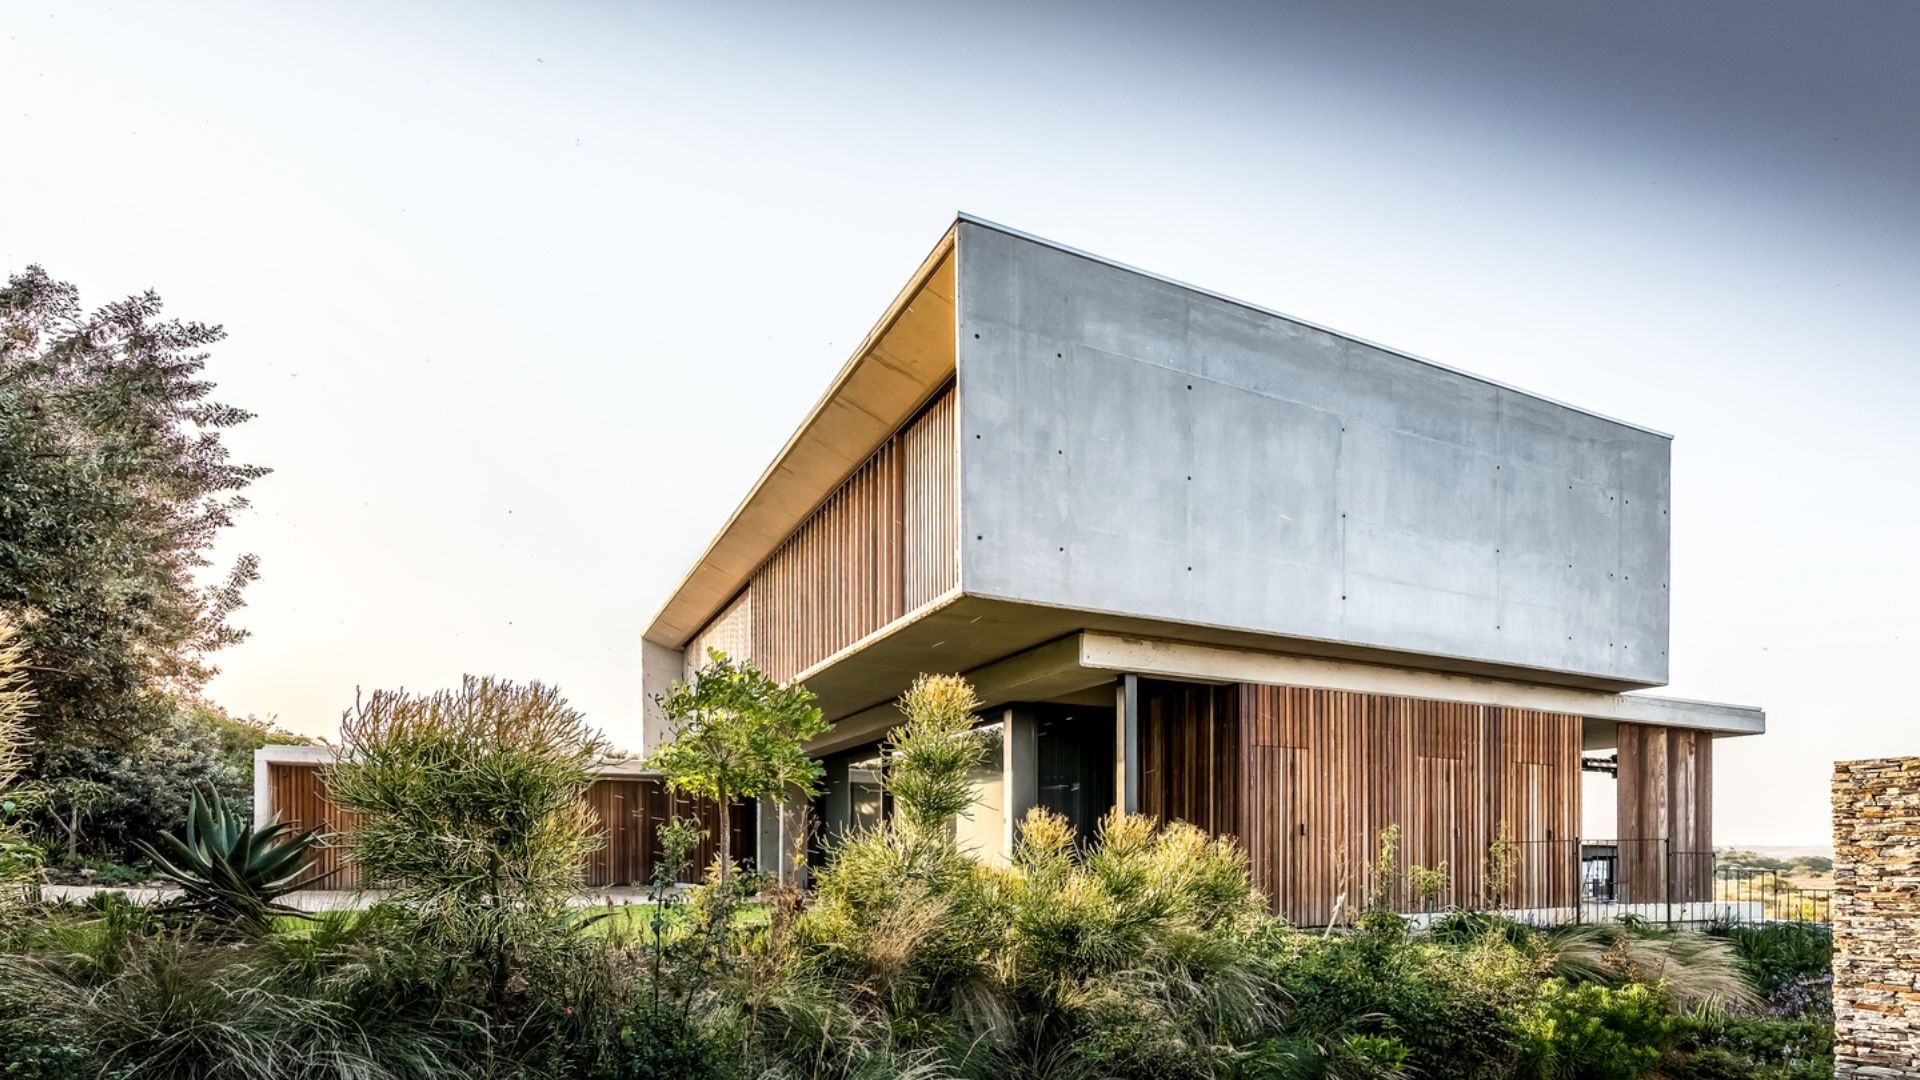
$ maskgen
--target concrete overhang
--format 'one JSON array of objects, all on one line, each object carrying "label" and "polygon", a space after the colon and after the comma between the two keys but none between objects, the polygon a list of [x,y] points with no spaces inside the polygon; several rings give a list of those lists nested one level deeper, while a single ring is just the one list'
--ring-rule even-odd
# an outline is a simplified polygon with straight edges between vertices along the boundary
[{"label": "concrete overhang", "polygon": [[801,673],[798,679],[815,692],[836,729],[810,748],[826,754],[877,739],[900,718],[893,700],[918,673],[964,673],[973,681],[985,707],[1013,701],[1091,700],[1123,673],[1200,683],[1259,682],[1571,713],[1587,719],[1583,735],[1591,748],[1612,745],[1613,724],[1627,722],[1707,729],[1719,736],[1760,734],[1766,729],[1762,709],[1620,692],[1620,687],[1566,682],[1550,673],[1423,656],[1416,658],[1331,643],[1274,638],[1215,628],[1169,624],[955,594],[912,620],[888,628]]},{"label": "concrete overhang", "polygon": [[950,228],[858,347],[826,391],[649,624],[642,637],[667,648],[680,648],[735,596],[765,559],[889,436],[956,372],[955,230]]}]

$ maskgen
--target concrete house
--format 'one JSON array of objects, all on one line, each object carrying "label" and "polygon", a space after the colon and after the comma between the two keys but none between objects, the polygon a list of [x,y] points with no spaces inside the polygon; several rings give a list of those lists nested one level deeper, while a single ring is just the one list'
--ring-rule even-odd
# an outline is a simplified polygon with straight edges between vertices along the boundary
[{"label": "concrete house", "polygon": [[[1450,871],[1440,904],[1496,897],[1513,907],[1562,908],[1582,892],[1582,768],[1618,769],[1617,856],[1624,897],[1700,899],[1710,886],[1691,858],[1712,851],[1711,784],[1714,740],[1763,732],[1761,710],[1649,696],[1669,675],[1670,437],[963,215],[946,233],[645,630],[641,661],[648,698],[695,671],[711,646],[813,689],[836,728],[813,747],[829,772],[816,812],[827,834],[887,813],[875,759],[899,694],[919,672],[964,672],[979,689],[1000,753],[978,776],[981,803],[959,829],[984,858],[1004,855],[1027,808],[1051,807],[1086,832],[1114,805],[1238,837],[1278,912],[1310,925],[1359,900],[1380,831],[1398,825],[1404,862]],[[760,851],[786,850],[781,814],[761,813]],[[649,703],[647,749],[668,734]]]}]

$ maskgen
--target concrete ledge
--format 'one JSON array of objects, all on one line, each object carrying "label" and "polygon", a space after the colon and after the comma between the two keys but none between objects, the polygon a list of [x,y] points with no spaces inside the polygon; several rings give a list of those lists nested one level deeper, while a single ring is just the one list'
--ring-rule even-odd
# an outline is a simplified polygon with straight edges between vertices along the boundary
[{"label": "concrete ledge", "polygon": [[1220,683],[1252,682],[1398,696],[1575,714],[1602,723],[1626,722],[1707,730],[1718,736],[1754,735],[1766,731],[1765,714],[1761,708],[1660,697],[1639,693],[1613,693],[1398,667],[1089,632],[1080,635],[1080,667],[1177,680]]}]

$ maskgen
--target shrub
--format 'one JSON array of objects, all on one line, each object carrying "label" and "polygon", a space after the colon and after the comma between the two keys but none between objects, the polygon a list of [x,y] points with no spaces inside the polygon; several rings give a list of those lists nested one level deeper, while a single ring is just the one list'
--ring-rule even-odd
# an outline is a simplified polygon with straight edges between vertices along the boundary
[{"label": "shrub", "polygon": [[10,620],[0,620],[0,910],[18,901],[38,877],[40,853],[19,827],[26,810],[14,785],[26,762],[21,750],[27,735],[27,720],[35,701],[25,677],[26,656]]},{"label": "shrub", "polygon": [[440,1014],[395,1010],[384,999],[374,1008],[357,1008],[340,987],[290,977],[269,948],[214,946],[164,934],[120,938],[110,964],[49,954],[0,957],[0,1013],[37,1031],[36,1053],[65,1065],[85,1062],[75,1075],[139,1076],[145,1080],[221,1078],[263,1080],[428,1078],[475,1076],[459,1052],[465,1029],[439,1020]]},{"label": "shrub", "polygon": [[602,840],[584,795],[606,745],[552,687],[468,676],[458,690],[421,695],[379,690],[343,718],[341,750],[324,776],[336,804],[359,819],[350,837],[351,854],[367,882],[389,888],[394,898],[417,912],[425,932],[488,960],[495,1002],[505,991],[513,955],[549,943],[570,899],[583,888],[583,860]]},{"label": "shrub", "polygon": [[1715,929],[1714,933],[1730,942],[1742,969],[1775,1013],[1793,1016],[1814,1006],[1817,995],[1810,989],[1831,984],[1833,943],[1831,928],[1804,923],[1773,923],[1762,926],[1739,926]]},{"label": "shrub", "polygon": [[215,792],[205,796],[193,794],[183,839],[168,835],[162,837],[164,852],[144,844],[139,846],[159,868],[163,877],[183,890],[183,897],[168,904],[168,910],[212,917],[216,921],[256,935],[268,931],[275,916],[301,917],[303,913],[277,902],[282,895],[315,884],[322,876],[309,873],[319,854],[314,850],[315,830],[293,834],[289,826],[276,823],[255,830]]},{"label": "shrub", "polygon": [[1677,1009],[1691,1011],[1717,1007],[1748,1012],[1761,1004],[1732,947],[1724,940],[1691,931],[1672,931],[1645,926],[1616,924],[1567,927],[1550,934],[1544,945],[1551,973],[1571,982],[1592,982],[1616,987],[1631,983],[1657,984]]},{"label": "shrub", "polygon": [[1666,1069],[1677,1080],[1798,1080],[1804,1077],[1832,1078],[1834,1031],[1830,1020],[1795,1020],[1711,1015],[1682,1021],[1679,1030],[1686,1053]]},{"label": "shrub", "polygon": [[1457,944],[1406,937],[1398,920],[1349,934],[1332,936],[1290,934],[1278,940],[1272,963],[1289,1007],[1282,1027],[1331,1059],[1335,1049],[1351,1035],[1391,1036],[1407,1049],[1406,1067],[1418,1074],[1472,1080],[1510,1077],[1520,1038],[1512,1017],[1529,1002],[1535,980],[1533,959],[1505,941],[1495,929]]},{"label": "shrub", "polygon": [[1598,984],[1570,985],[1556,978],[1542,984],[1536,1001],[1522,1016],[1523,1055],[1530,1074],[1544,1080],[1637,1080],[1652,1073],[1675,1036],[1675,1021],[1656,990],[1643,984],[1632,984],[1618,989]]}]

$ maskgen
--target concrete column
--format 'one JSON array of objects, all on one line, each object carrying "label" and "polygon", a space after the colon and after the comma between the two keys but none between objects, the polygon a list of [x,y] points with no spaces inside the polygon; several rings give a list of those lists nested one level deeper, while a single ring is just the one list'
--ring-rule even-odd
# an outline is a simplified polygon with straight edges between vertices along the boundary
[{"label": "concrete column", "polygon": [[642,719],[639,755],[644,756],[657,751],[670,737],[669,721],[655,699],[669,690],[683,675],[683,651],[642,639],[641,649]]},{"label": "concrete column", "polygon": [[1031,709],[1010,705],[1003,712],[1002,762],[1003,766],[1003,854],[1011,858],[1019,835],[1019,828],[1029,810],[1038,804],[1038,779],[1037,718]]},{"label": "concrete column", "polygon": [[778,885],[805,887],[806,868],[803,853],[796,858],[796,849],[803,843],[810,807],[808,800],[798,797],[789,799],[761,798],[756,805],[758,820],[758,838],[757,867],[770,874]]},{"label": "concrete column", "polygon": [[1138,677],[1132,674],[1125,674],[1116,683],[1115,797],[1117,806],[1125,813],[1139,813],[1140,736]]}]

